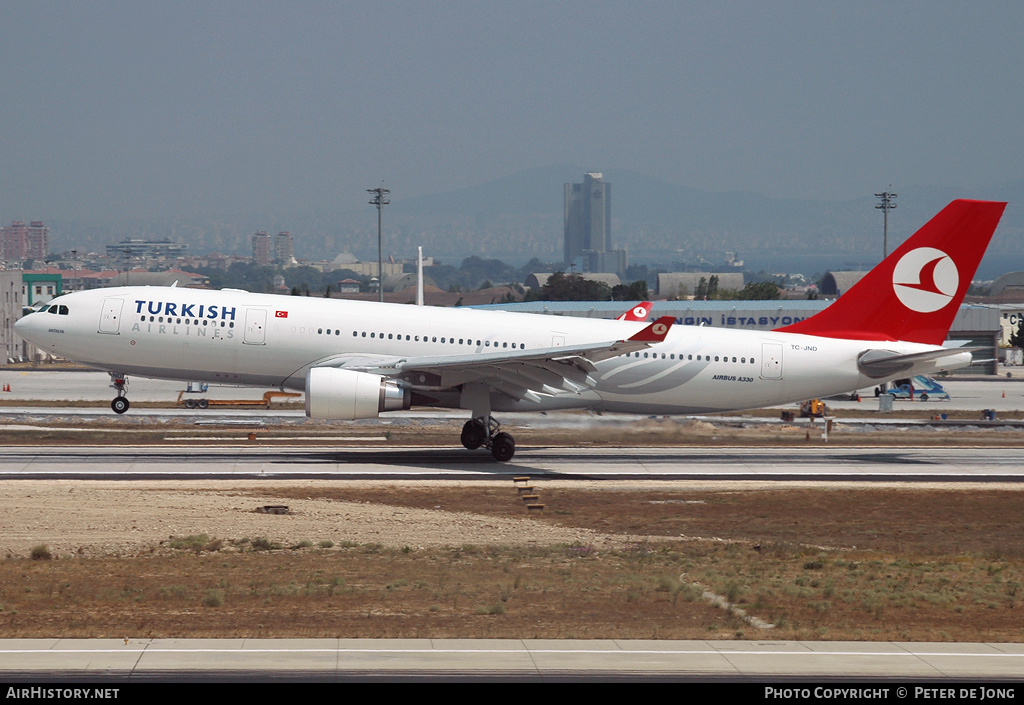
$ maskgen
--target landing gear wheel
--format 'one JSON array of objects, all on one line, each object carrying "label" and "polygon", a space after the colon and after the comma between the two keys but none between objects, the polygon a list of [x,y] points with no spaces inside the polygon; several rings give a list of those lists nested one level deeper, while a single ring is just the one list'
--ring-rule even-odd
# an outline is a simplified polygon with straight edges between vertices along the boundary
[{"label": "landing gear wheel", "polygon": [[515,443],[513,438],[509,433],[502,432],[495,435],[491,444],[491,452],[494,459],[500,462],[507,462],[513,458],[515,451]]},{"label": "landing gear wheel", "polygon": [[112,400],[111,405],[111,409],[118,414],[123,414],[129,410],[130,406],[128,399],[125,397],[119,396]]},{"label": "landing gear wheel", "polygon": [[487,432],[484,426],[473,418],[464,424],[461,435],[461,443],[468,449],[473,450],[482,446],[487,439]]}]

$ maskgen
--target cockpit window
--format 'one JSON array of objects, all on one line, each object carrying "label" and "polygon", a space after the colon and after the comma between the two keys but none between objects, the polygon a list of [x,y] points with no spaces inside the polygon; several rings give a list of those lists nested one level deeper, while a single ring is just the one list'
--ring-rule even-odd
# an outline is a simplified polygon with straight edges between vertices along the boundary
[{"label": "cockpit window", "polygon": [[59,306],[59,315],[67,315],[69,314],[69,310],[67,306],[66,305],[63,305]]},{"label": "cockpit window", "polygon": [[42,313],[47,311],[49,307],[48,305],[41,307],[38,312]]}]

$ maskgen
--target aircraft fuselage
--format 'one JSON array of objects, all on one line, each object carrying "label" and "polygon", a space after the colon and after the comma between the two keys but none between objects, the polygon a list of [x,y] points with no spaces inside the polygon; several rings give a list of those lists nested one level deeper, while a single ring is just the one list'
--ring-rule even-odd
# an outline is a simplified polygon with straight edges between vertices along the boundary
[{"label": "aircraft fuselage", "polygon": [[[476,356],[624,339],[646,327],[646,322],[617,321],[259,294],[233,290],[214,291],[159,287],[124,287],[72,293],[55,300],[59,310],[33,313],[18,322],[18,333],[49,353],[118,374],[214,383],[303,389],[309,368],[379,366],[413,357]],[[662,343],[595,363],[592,388],[548,391],[537,399],[520,399],[492,393],[492,409],[521,411],[578,408],[637,413],[675,414],[729,411],[788,403],[855,390],[886,380],[861,374],[856,361],[867,350],[883,350],[902,355],[936,349],[919,343],[857,341],[771,331],[737,331],[709,327],[673,326]],[[432,388],[437,406],[460,406],[458,373],[445,373],[433,380],[397,377],[410,387]],[[969,365],[970,354],[950,351],[948,357],[924,362],[889,378]]]}]

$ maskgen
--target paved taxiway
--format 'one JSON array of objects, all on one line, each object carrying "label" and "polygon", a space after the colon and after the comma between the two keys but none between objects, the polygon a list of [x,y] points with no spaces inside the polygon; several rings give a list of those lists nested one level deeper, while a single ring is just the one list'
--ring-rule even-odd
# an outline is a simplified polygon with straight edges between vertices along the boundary
[{"label": "paved taxiway", "polygon": [[[114,397],[108,374],[100,372],[46,370],[44,366],[33,370],[13,370],[0,367],[0,388],[8,384],[11,391],[0,392],[0,398],[11,404],[21,400],[46,401],[85,401],[108,402]],[[926,402],[898,400],[894,403],[897,409],[909,408],[935,410],[936,414],[948,409],[965,409],[970,410],[993,409],[999,412],[1024,410],[1024,368],[1003,368],[1015,377],[995,376],[967,376],[945,379],[941,382],[950,394],[950,400],[930,399]],[[130,377],[127,392],[128,400],[142,402],[173,402],[184,386],[181,382]],[[259,399],[264,389],[211,385],[206,396],[211,399]],[[856,409],[871,413],[879,407],[871,389],[861,390],[862,402],[829,401],[829,406],[838,409]]]},{"label": "paved taxiway", "polygon": [[459,449],[394,447],[327,449],[312,447],[143,447],[130,448],[60,447],[0,447],[0,478],[111,479],[239,478],[298,479],[304,478],[369,479],[497,479],[522,475],[551,479],[617,479],[826,480],[1024,482],[1024,468],[1017,449],[969,448],[843,448],[822,446],[793,448],[562,448],[521,447],[510,463],[495,463],[487,452]]},{"label": "paved taxiway", "polygon": [[792,679],[893,682],[893,696],[899,681],[1016,681],[1024,671],[1024,645],[870,642],[578,640],[320,639],[297,640],[243,639],[197,640],[184,639],[98,640],[29,639],[0,641],[0,680],[59,676],[77,679],[118,679],[131,680],[257,677],[319,679],[415,676],[515,678],[519,679],[600,678],[705,679],[744,681]]}]

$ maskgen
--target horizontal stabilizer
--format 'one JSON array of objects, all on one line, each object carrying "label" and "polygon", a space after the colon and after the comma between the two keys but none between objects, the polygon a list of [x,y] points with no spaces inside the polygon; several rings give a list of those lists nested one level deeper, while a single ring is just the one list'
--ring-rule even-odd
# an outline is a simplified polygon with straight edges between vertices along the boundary
[{"label": "horizontal stabilizer", "polygon": [[905,354],[876,349],[867,351],[861,354],[857,362],[859,371],[872,379],[880,379],[903,373],[923,363],[933,362],[945,359],[950,367],[961,367],[971,363],[971,351],[981,348],[959,348],[955,349],[941,348],[917,353]]}]

